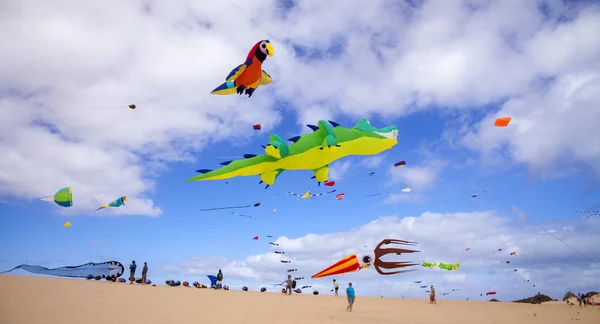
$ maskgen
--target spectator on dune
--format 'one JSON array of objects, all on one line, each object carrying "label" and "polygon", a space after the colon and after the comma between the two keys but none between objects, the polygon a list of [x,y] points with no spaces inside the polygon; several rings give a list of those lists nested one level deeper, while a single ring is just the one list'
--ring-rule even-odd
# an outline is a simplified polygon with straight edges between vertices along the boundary
[{"label": "spectator on dune", "polygon": [[428,303],[432,304],[436,304],[435,294],[435,290],[434,285],[431,285],[430,288],[429,297],[430,295],[430,302]]},{"label": "spectator on dune", "polygon": [[148,269],[147,262],[144,262],[144,265],[142,271],[142,283],[145,285],[147,281],[147,275]]},{"label": "spectator on dune", "polygon": [[133,283],[135,280],[135,273],[137,266],[135,262],[135,260],[133,260],[129,267],[130,271],[130,276],[129,278],[130,284],[134,284]]},{"label": "spectator on dune", "polygon": [[221,289],[222,287],[223,274],[220,268],[216,277],[217,281],[216,282],[216,287],[217,289]]},{"label": "spectator on dune", "polygon": [[355,299],[355,292],[351,282],[350,284],[349,282],[348,287],[346,290],[347,299],[348,299],[347,311],[352,312],[353,306]]},{"label": "spectator on dune", "polygon": [[334,286],[333,290],[335,291],[335,296],[338,296],[339,284],[337,283],[335,279],[333,279],[333,288]]},{"label": "spectator on dune", "polygon": [[292,294],[292,290],[293,280],[291,277],[291,275],[288,275],[286,281],[285,279],[286,289],[286,293],[287,295],[291,295]]}]

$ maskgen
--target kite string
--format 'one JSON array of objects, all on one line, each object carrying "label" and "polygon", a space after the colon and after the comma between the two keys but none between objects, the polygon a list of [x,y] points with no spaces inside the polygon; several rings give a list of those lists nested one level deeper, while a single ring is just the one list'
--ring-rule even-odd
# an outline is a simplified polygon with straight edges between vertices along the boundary
[{"label": "kite string", "polygon": [[[327,80],[333,85],[348,96],[348,97],[354,101],[366,111],[369,111],[369,109],[347,91],[339,86],[338,84],[311,66],[309,65],[305,65],[310,69],[317,74]],[[248,19],[248,21],[261,30],[267,35],[273,39],[280,42],[280,43],[285,44],[285,42],[283,42],[267,31],[259,24],[253,21],[253,19],[245,12],[231,0],[227,0],[232,6]],[[574,251],[587,258],[588,256],[556,236],[538,224],[532,221],[527,217],[525,220],[530,222],[547,233]],[[381,119],[378,112],[373,112],[373,115],[380,120]],[[491,196],[505,205],[508,205],[497,197],[493,196]],[[458,173],[458,171],[454,167],[450,165],[453,170]],[[489,192],[482,190],[485,193],[489,195]],[[476,186],[480,188],[482,186]],[[277,63],[274,64],[278,65]]]}]

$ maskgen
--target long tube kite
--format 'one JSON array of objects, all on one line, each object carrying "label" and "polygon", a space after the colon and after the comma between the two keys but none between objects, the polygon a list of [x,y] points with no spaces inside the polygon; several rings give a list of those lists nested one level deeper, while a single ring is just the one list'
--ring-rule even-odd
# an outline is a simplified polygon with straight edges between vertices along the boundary
[{"label": "long tube kite", "polygon": [[128,198],[125,196],[123,196],[107,204],[105,204],[99,207],[96,211],[110,207],[116,207],[125,206],[125,202],[128,202]]},{"label": "long tube kite", "polygon": [[49,196],[40,198],[40,200],[47,201],[53,201],[58,205],[64,207],[71,207],[73,204],[72,195],[72,191],[70,187],[66,187],[59,190],[58,190],[54,196]]},{"label": "long tube kite", "polygon": [[222,162],[223,167],[215,170],[205,169],[196,170],[201,174],[190,178],[186,181],[222,180],[240,176],[251,176],[260,175],[260,183],[267,184],[266,188],[273,185],[277,177],[285,170],[310,170],[314,172],[314,176],[318,183],[329,181],[329,164],[344,157],[355,155],[375,155],[390,149],[397,144],[398,128],[394,125],[382,128],[376,128],[371,125],[368,120],[363,118],[352,128],[345,128],[334,122],[322,120],[318,121],[318,126],[306,125],[314,131],[300,136],[296,136],[289,139],[293,143],[288,145],[284,139],[274,133],[269,136],[270,142],[264,148],[266,155],[244,154],[245,159]]},{"label": "long tube kite", "polygon": [[120,262],[114,261],[106,261],[108,262],[94,263],[92,262],[76,266],[67,266],[51,269],[37,265],[32,265],[22,264],[2,273],[7,273],[19,269],[27,271],[31,273],[54,276],[81,278],[86,278],[90,276],[96,277],[99,276],[103,278],[111,276],[117,278],[121,276],[124,271],[124,267]]},{"label": "long tube kite", "polygon": [[[403,254],[419,252],[421,251],[401,248],[382,248],[383,245],[391,244],[410,245],[416,245],[419,243],[395,239],[383,239],[376,247],[373,254],[368,254],[358,257],[354,254],[348,255],[325,269],[312,276],[311,278],[320,278],[328,276],[337,275],[358,271],[373,266],[380,275],[389,275],[414,271],[414,269],[404,269],[419,264],[408,261],[384,261],[381,258],[389,254]],[[401,269],[404,270],[386,271],[391,269]]]},{"label": "long tube kite", "polygon": [[226,78],[226,82],[214,89],[211,93],[218,95],[228,95],[236,93],[240,95],[244,93],[250,97],[259,85],[267,85],[271,83],[272,79],[270,75],[262,69],[262,65],[268,56],[274,56],[274,49],[269,40],[261,40],[252,47],[248,54],[245,62],[234,68]]},{"label": "long tube kite", "polygon": [[252,205],[235,206],[221,207],[211,208],[205,209],[201,209],[198,211],[211,211],[218,210],[235,209],[248,208],[253,207],[257,207],[261,205],[261,204],[262,203],[258,202]]}]

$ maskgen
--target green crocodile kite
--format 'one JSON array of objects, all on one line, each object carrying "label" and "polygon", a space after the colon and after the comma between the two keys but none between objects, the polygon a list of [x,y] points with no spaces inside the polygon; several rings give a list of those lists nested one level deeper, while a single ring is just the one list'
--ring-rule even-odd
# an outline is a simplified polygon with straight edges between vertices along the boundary
[{"label": "green crocodile kite", "polygon": [[296,136],[289,139],[293,143],[289,145],[280,136],[273,134],[269,135],[270,143],[264,146],[266,155],[245,154],[243,159],[223,162],[224,167],[214,170],[205,169],[197,170],[201,174],[191,178],[186,181],[219,180],[242,176],[251,176],[260,175],[261,183],[267,184],[266,188],[273,185],[277,177],[285,170],[312,170],[316,179],[319,183],[328,181],[329,163],[350,155],[375,155],[391,148],[397,144],[398,129],[395,125],[382,128],[376,128],[371,125],[368,120],[363,118],[352,128],[345,128],[334,122],[330,121],[320,120],[318,126],[306,125],[314,131],[300,136]]}]

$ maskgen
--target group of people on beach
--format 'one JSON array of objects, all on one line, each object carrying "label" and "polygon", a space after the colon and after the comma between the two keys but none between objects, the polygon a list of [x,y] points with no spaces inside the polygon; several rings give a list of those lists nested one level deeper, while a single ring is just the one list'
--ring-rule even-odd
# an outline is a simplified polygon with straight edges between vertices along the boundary
[{"label": "group of people on beach", "polygon": [[[129,267],[130,273],[129,280],[131,285],[132,283],[132,286],[135,280],[136,280],[135,275],[136,270],[137,266],[135,260],[133,260]],[[142,284],[146,285],[147,281],[147,277],[148,267],[147,262],[144,262],[144,265],[142,269]]]},{"label": "group of people on beach", "polygon": [[[353,306],[355,299],[355,292],[352,283],[349,283],[347,288],[346,289],[346,295],[348,302],[348,304],[346,310],[350,312],[352,312]],[[339,290],[339,284],[334,278],[333,281],[333,287],[332,291],[334,291],[335,295],[335,296],[339,296],[338,292]]]}]

